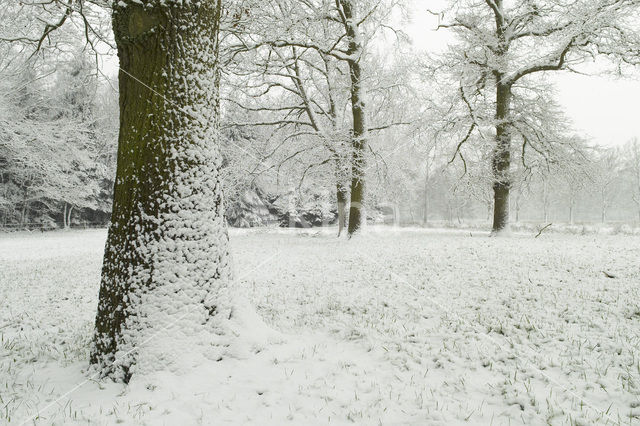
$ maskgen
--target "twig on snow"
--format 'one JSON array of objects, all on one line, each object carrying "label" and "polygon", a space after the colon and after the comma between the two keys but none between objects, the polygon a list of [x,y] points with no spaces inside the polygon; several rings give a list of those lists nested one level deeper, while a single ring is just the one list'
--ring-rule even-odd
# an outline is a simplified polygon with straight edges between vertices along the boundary
[{"label": "twig on snow", "polygon": [[534,238],[538,238],[544,231],[552,225],[552,223],[550,223],[541,228],[537,234]]}]

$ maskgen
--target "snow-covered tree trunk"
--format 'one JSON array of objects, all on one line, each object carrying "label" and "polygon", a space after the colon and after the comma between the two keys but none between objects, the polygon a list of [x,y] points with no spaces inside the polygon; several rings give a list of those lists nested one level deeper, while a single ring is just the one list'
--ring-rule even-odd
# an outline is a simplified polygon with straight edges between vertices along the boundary
[{"label": "snow-covered tree trunk", "polygon": [[543,178],[543,192],[542,196],[543,200],[543,220],[545,223],[548,222],[549,218],[549,196],[550,198],[549,189],[549,184],[547,178]]},{"label": "snow-covered tree trunk", "polygon": [[71,226],[71,222],[72,214],[74,207],[73,205],[70,205],[68,210],[67,211],[65,221],[65,228],[70,228]]},{"label": "snow-covered tree trunk", "polygon": [[631,169],[633,176],[633,184],[632,199],[636,206],[638,218],[640,224],[640,144],[637,138],[633,138],[630,142],[629,146],[631,151]]},{"label": "snow-covered tree trunk", "polygon": [[24,191],[23,203],[21,212],[21,216],[20,223],[22,227],[24,227],[28,226],[29,207],[28,188],[25,188]]},{"label": "snow-covered tree trunk", "polygon": [[569,225],[573,225],[575,221],[574,215],[575,217],[575,211],[576,199],[574,194],[573,193],[570,195],[569,204]]},{"label": "snow-covered tree trunk", "polygon": [[520,216],[522,195],[522,188],[518,186],[516,193],[515,199],[514,200],[515,220],[516,223],[520,223]]},{"label": "snow-covered tree trunk", "polygon": [[[190,1],[123,0],[114,3],[113,26],[120,64],[120,127],[117,170],[112,218],[105,250],[94,339],[90,359],[102,374],[126,382],[139,366],[141,354],[156,354],[159,360],[165,355],[157,342],[167,335],[175,348],[195,337],[222,335],[221,322],[231,317],[231,305],[228,290],[231,279],[227,232],[224,224],[222,188],[218,170],[221,162],[218,146],[216,93],[218,38],[221,1],[217,0]],[[207,343],[214,346],[213,336]]]},{"label": "snow-covered tree trunk", "polygon": [[343,185],[340,181],[340,177],[338,175],[336,186],[337,202],[338,224],[338,237],[342,234],[346,224],[346,208],[348,200],[348,190]]},{"label": "snow-covered tree trunk", "polygon": [[367,147],[367,130],[362,69],[360,62],[363,54],[363,48],[360,31],[356,21],[353,0],[339,0],[345,20],[345,29],[349,42],[348,52],[350,57],[348,61],[351,83],[351,105],[353,120],[352,149],[352,176],[350,196],[350,209],[348,223],[348,236],[352,235],[358,231],[366,220],[363,202],[365,193],[365,174],[366,160],[365,155]]},{"label": "snow-covered tree trunk", "polygon": [[501,76],[499,76],[496,91],[496,146],[494,150],[492,160],[494,200],[494,213],[492,231],[498,233],[506,229],[509,225],[509,195],[511,184],[509,173],[511,164],[511,144],[512,136],[510,127],[511,113],[511,102],[512,98],[511,85],[501,83]]},{"label": "snow-covered tree trunk", "polygon": [[427,162],[425,178],[423,188],[423,226],[428,226],[429,210],[429,180],[430,179],[429,172],[429,166]]},{"label": "snow-covered tree trunk", "polygon": [[360,86],[361,70],[359,64],[350,64],[352,80],[352,109],[354,122],[352,146],[352,176],[351,187],[350,208],[348,224],[348,234],[352,235],[358,231],[362,227],[364,219],[364,206],[363,204],[365,192],[365,171],[366,163],[365,156],[367,144],[365,119],[364,112],[364,102],[362,98],[362,90]]},{"label": "snow-covered tree trunk", "polygon": [[63,204],[63,225],[64,229],[67,229],[68,225],[67,224],[67,207],[68,205],[65,201]]}]

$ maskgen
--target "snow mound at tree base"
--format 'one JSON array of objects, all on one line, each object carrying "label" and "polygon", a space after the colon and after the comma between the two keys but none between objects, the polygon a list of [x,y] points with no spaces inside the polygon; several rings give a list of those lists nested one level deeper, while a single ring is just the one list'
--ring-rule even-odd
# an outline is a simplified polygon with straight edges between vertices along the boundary
[{"label": "snow mound at tree base", "polygon": [[506,237],[513,237],[514,235],[511,226],[507,225],[506,227],[500,230],[492,230],[489,235],[491,237],[503,238]]},{"label": "snow mound at tree base", "polygon": [[[119,419],[126,424],[140,422],[170,424],[257,424],[263,425],[298,424],[348,424],[357,421],[374,424],[381,419],[401,419],[408,424],[412,417],[401,411],[401,402],[379,402],[390,393],[384,384],[394,380],[393,369],[381,359],[380,354],[364,350],[356,344],[338,340],[326,334],[290,336],[286,343],[269,347],[245,360],[230,358],[217,362],[207,362],[188,372],[157,371],[147,375],[134,375],[122,395],[109,401],[118,407],[117,412],[103,418]],[[353,420],[349,420],[342,415],[345,406],[351,408]],[[139,414],[129,407],[143,407]],[[99,408],[94,404],[85,416]],[[102,391],[103,395],[111,391]]]},{"label": "snow mound at tree base", "polygon": [[[244,298],[235,296],[225,303],[225,309],[218,312],[206,323],[194,323],[193,318],[202,318],[187,311],[183,314],[165,314],[163,318],[156,316],[153,322],[145,321],[149,326],[145,333],[138,332],[136,347],[116,356],[117,362],[133,355],[134,359],[129,371],[130,376],[151,374],[162,371],[178,374],[185,374],[206,363],[217,362],[227,359],[247,359],[271,345],[285,342],[284,335],[268,327]],[[153,327],[153,323],[162,325]]]}]

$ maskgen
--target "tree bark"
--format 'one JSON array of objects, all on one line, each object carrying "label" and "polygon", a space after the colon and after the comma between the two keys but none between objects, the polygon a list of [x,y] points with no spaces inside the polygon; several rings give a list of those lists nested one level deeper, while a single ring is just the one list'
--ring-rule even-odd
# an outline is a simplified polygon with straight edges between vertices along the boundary
[{"label": "tree bark", "polygon": [[346,215],[347,195],[347,190],[341,183],[338,176],[336,187],[337,200],[338,218],[338,237],[342,234],[346,224]]},{"label": "tree bark", "polygon": [[496,146],[493,153],[492,160],[494,202],[493,233],[498,233],[508,228],[509,222],[509,195],[511,184],[509,173],[510,168],[511,156],[510,150],[511,144],[510,114],[512,94],[510,84],[506,84],[501,82],[503,75],[497,74],[496,122]]},{"label": "tree bark", "polygon": [[516,223],[520,223],[520,215],[522,191],[520,187],[516,193],[515,204],[515,213],[516,215],[515,219]]},{"label": "tree bark", "polygon": [[359,231],[366,219],[365,215],[363,202],[365,193],[365,169],[366,165],[365,150],[367,146],[366,132],[364,110],[364,102],[362,98],[361,77],[361,69],[359,64],[354,63],[350,63],[350,70],[352,82],[352,87],[351,91],[353,122],[352,153],[352,172],[350,206],[348,225],[348,233],[350,236]]},{"label": "tree bark", "polygon": [[428,226],[429,206],[429,194],[430,172],[429,155],[427,155],[426,166],[424,185],[423,194],[424,201],[423,222],[423,227]]},{"label": "tree bark", "polygon": [[569,224],[572,225],[574,224],[574,217],[575,201],[575,197],[572,193],[570,196],[569,203]]},{"label": "tree bark", "polygon": [[25,227],[26,225],[28,228],[27,220],[28,222],[29,205],[28,198],[28,189],[24,188],[23,202],[21,212],[21,216],[20,223],[21,227]]},{"label": "tree bark", "polygon": [[68,205],[65,201],[63,211],[63,225],[64,229],[66,229],[68,228],[67,219],[67,205]]},{"label": "tree bark", "polygon": [[67,211],[66,224],[65,228],[70,228],[71,224],[72,213],[74,208],[73,204],[72,206],[71,204],[69,208]]},{"label": "tree bark", "polygon": [[544,179],[543,186],[543,220],[546,224],[547,223],[549,219],[549,193],[548,182]]},{"label": "tree bark", "polygon": [[[175,2],[122,0],[114,3],[112,20],[119,61],[120,124],[117,168],[111,224],[106,245],[90,361],[103,375],[127,382],[139,362],[142,352],[156,341],[160,329],[174,340],[186,333],[217,329],[221,317],[231,317],[228,289],[231,280],[227,232],[224,224],[222,192],[219,171],[221,160],[218,148],[216,83],[220,0],[204,0],[200,2]],[[167,328],[174,325],[180,332],[172,335]],[[178,316],[181,311],[188,312],[187,316]],[[171,342],[180,347],[178,339]]]},{"label": "tree bark", "polygon": [[428,185],[429,184],[425,183],[424,188],[423,199],[424,197],[423,216],[423,227],[427,227],[428,225],[429,213],[429,190]]},{"label": "tree bark", "polygon": [[348,60],[351,84],[351,107],[353,119],[353,129],[351,141],[352,155],[352,168],[349,217],[348,222],[348,233],[350,237],[360,230],[366,220],[363,202],[365,194],[365,172],[366,162],[365,153],[367,146],[367,131],[362,73],[360,61],[363,53],[363,47],[361,43],[358,25],[354,20],[355,14],[352,0],[339,0],[345,20],[344,24],[347,37],[349,41],[348,52],[351,59]]}]

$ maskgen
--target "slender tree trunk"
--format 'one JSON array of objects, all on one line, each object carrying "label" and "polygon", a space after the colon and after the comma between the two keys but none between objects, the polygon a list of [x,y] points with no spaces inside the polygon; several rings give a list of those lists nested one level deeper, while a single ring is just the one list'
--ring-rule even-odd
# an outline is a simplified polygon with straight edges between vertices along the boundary
[{"label": "slender tree trunk", "polygon": [[63,228],[66,229],[67,229],[68,225],[67,224],[67,205],[68,205],[65,201],[63,209]]},{"label": "slender tree trunk", "polygon": [[23,188],[23,199],[21,212],[20,217],[20,226],[23,227],[28,226],[27,221],[28,221],[29,205],[28,199],[29,199],[28,195],[29,195],[28,189],[28,185]]},{"label": "slender tree trunk", "polygon": [[549,195],[548,182],[544,179],[543,186],[543,220],[546,224],[547,223],[549,218]]},{"label": "slender tree trunk", "polygon": [[400,225],[400,210],[397,201],[395,201],[393,206],[394,220],[394,225],[395,227],[399,227]]},{"label": "slender tree trunk", "polygon": [[[219,136],[216,127],[216,83],[220,0],[205,0],[198,2],[173,2],[122,0],[113,5],[113,27],[121,68],[119,76],[120,120],[118,159],[111,224],[105,250],[94,336],[90,360],[102,374],[127,382],[134,370],[158,364],[171,348],[184,350],[194,337],[210,331],[209,348],[223,333],[224,319],[231,318],[229,253],[227,232],[224,223],[220,171],[221,157],[218,151]],[[161,345],[160,340],[167,338],[171,344]]]},{"label": "slender tree trunk", "polygon": [[[637,209],[639,222],[640,224],[640,184],[639,182],[637,189],[638,197],[638,201],[636,202],[637,206]],[[640,164],[638,166],[640,169]],[[640,179],[639,177],[639,181],[640,183]]]},{"label": "slender tree trunk", "polygon": [[73,205],[70,205],[69,209],[67,210],[66,227],[68,227],[69,228],[71,226],[71,222],[72,214],[74,207]]},{"label": "slender tree trunk", "polygon": [[430,208],[429,201],[429,192],[428,187],[429,186],[425,185],[424,192],[424,200],[423,221],[423,227],[427,227],[429,223],[429,212]]},{"label": "slender tree trunk", "polygon": [[572,203],[569,207],[569,224],[572,225],[574,224],[574,215],[573,206]]},{"label": "slender tree trunk", "polygon": [[575,202],[575,198],[572,194],[570,197],[569,204],[569,224],[572,225],[574,224],[574,216]]},{"label": "slender tree trunk", "polygon": [[[352,145],[352,175],[350,197],[350,204],[348,224],[348,231],[349,237],[360,230],[366,218],[363,204],[365,192],[365,169],[366,165],[365,150],[367,145],[366,134],[364,128],[364,116],[363,112],[364,106],[361,102],[360,97],[360,89],[352,90],[354,126]],[[359,69],[359,65],[355,68]],[[360,71],[357,71],[358,76]]]},{"label": "slender tree trunk", "polygon": [[521,205],[520,205],[522,193],[521,188],[519,188],[516,195],[515,202],[515,211],[516,215],[515,219],[516,223],[520,223],[520,211]]},{"label": "slender tree trunk", "polygon": [[338,177],[338,181],[336,185],[337,202],[338,216],[338,235],[339,237],[342,233],[346,224],[346,209],[348,192],[346,188],[342,185]]},{"label": "slender tree trunk", "polygon": [[430,178],[429,167],[429,160],[427,154],[427,159],[425,177],[423,195],[424,200],[423,222],[423,226],[428,226],[429,206],[429,182]]},{"label": "slender tree trunk", "polygon": [[25,196],[23,203],[21,214],[21,227],[23,227],[28,226],[27,221],[28,223],[29,209],[29,205],[27,197]]},{"label": "slender tree trunk", "polygon": [[632,159],[633,163],[633,169],[635,172],[635,194],[633,197],[635,203],[636,203],[639,223],[640,225],[640,148],[637,138],[633,143],[632,147],[633,151],[633,155]]},{"label": "slender tree trunk", "polygon": [[497,122],[496,127],[496,146],[493,153],[492,164],[493,178],[494,202],[493,233],[498,233],[508,228],[509,222],[509,194],[511,183],[509,174],[511,158],[510,147],[511,149],[511,141],[510,114],[512,94],[510,84],[501,83],[502,75],[497,75],[497,94],[496,117]]},{"label": "slender tree trunk", "polygon": [[26,225],[26,221],[27,213],[28,207],[27,209],[28,203],[25,201],[24,200],[21,214],[21,219],[20,224],[21,222],[21,227],[23,227]]},{"label": "slender tree trunk", "polygon": [[[336,157],[335,162],[336,195],[338,218],[338,237],[340,237],[346,225],[346,216],[348,200],[348,188],[344,185],[343,170],[341,161],[339,157]],[[336,152],[334,155],[338,155]]]},{"label": "slender tree trunk", "polygon": [[367,148],[367,131],[362,71],[360,62],[363,51],[363,47],[360,40],[359,28],[354,20],[355,16],[352,0],[339,0],[343,12],[346,19],[345,29],[349,42],[348,53],[355,58],[348,61],[351,84],[351,105],[353,120],[353,127],[351,147],[352,151],[352,168],[349,217],[348,222],[348,235],[351,236],[360,230],[366,220],[363,203],[365,194],[365,171],[366,163],[365,152]]}]

